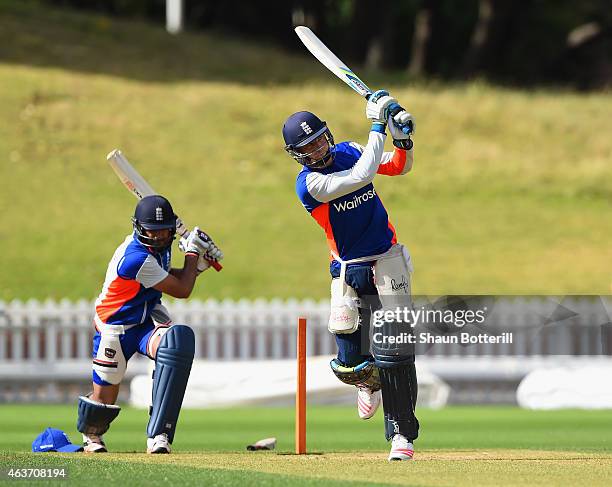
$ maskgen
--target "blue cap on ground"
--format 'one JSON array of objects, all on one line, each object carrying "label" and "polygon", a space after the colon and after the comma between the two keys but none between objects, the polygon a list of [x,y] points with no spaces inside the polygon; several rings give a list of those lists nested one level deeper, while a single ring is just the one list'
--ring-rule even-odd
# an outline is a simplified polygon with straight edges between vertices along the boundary
[{"label": "blue cap on ground", "polygon": [[52,451],[61,452],[66,452],[70,453],[83,451],[83,446],[72,444],[69,439],[66,433],[61,430],[49,427],[48,427],[39,435],[35,439],[32,444],[32,452],[48,452]]}]

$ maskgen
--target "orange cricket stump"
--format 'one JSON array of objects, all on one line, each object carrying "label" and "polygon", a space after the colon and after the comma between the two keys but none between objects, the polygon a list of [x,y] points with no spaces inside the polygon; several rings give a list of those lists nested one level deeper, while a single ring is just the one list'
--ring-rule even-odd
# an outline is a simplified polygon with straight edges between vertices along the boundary
[{"label": "orange cricket stump", "polygon": [[296,401],[295,441],[295,454],[306,454],[306,318],[298,318],[297,345],[297,378]]}]

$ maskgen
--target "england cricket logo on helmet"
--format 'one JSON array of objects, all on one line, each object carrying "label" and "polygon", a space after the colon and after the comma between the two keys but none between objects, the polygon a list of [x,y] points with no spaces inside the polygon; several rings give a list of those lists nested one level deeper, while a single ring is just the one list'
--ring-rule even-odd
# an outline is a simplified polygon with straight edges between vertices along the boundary
[{"label": "england cricket logo on helmet", "polygon": [[[132,220],[136,237],[145,246],[155,251],[163,251],[169,247],[174,239],[176,231],[176,216],[169,201],[161,195],[151,195],[141,199],[137,205]],[[151,233],[158,230],[170,230],[169,235],[161,237],[152,236]]]},{"label": "england cricket logo on helmet", "polygon": [[322,169],[329,166],[332,163],[335,151],[334,143],[334,139],[325,122],[312,113],[307,111],[300,111],[292,115],[285,121],[282,132],[285,143],[285,150],[299,163],[313,169]]}]

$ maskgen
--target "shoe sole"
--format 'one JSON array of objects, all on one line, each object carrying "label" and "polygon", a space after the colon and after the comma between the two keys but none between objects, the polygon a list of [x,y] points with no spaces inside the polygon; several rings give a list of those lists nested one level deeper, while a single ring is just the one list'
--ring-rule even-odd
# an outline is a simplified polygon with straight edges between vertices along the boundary
[{"label": "shoe sole", "polygon": [[360,414],[359,418],[362,420],[368,420],[375,416],[376,411],[374,411],[374,412],[367,416],[361,416]]},{"label": "shoe sole", "polygon": [[151,450],[147,449],[147,454],[170,454],[170,450],[169,450],[165,448],[158,448],[154,450]]},{"label": "shoe sole", "polygon": [[393,453],[392,452],[388,458],[388,461],[392,462],[393,461],[402,461],[411,460],[413,459],[413,455],[409,455],[405,453],[396,452],[395,454]]}]

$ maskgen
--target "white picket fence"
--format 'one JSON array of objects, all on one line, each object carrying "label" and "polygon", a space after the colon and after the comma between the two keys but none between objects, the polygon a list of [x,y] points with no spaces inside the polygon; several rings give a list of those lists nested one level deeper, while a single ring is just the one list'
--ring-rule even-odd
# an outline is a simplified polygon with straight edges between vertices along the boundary
[{"label": "white picket fence", "polygon": [[[257,359],[275,359],[295,357],[296,324],[299,316],[304,316],[308,319],[307,348],[309,355],[323,355],[334,353],[336,348],[334,337],[326,330],[329,311],[328,300],[250,300],[170,301],[166,303],[175,323],[189,324],[196,333],[196,357],[214,360]],[[573,298],[564,300],[563,305],[576,312],[575,316],[554,327],[537,322],[551,310],[551,305],[540,298],[520,299],[503,299],[496,302],[494,324],[497,330],[514,331],[515,343],[504,345],[483,344],[467,347],[459,347],[452,345],[436,345],[430,349],[417,346],[417,353],[440,356],[484,355],[537,356],[556,354],[577,355],[595,355],[606,354],[606,325],[610,319],[601,303],[597,306],[596,298]],[[73,302],[68,300],[42,302],[34,300],[24,302],[16,300],[9,302],[0,301],[0,364],[33,362],[54,364],[60,361],[90,359],[93,332],[93,303],[85,300]],[[610,310],[610,299],[604,301]]]},{"label": "white picket fence", "polygon": [[[329,303],[325,301],[270,300],[241,301],[191,300],[166,303],[174,322],[188,324],[194,329],[196,336],[196,357],[217,360],[286,358],[295,357],[296,323],[300,315],[308,318],[308,349],[310,355],[331,354],[335,347],[333,336],[326,329],[329,312]],[[93,335],[93,303],[85,300],[74,302],[64,300],[58,301],[24,301],[0,302],[0,363],[42,362],[51,364],[61,360],[89,359],[91,355],[91,339]]]},{"label": "white picket fence", "polygon": [[[307,345],[308,355],[328,355],[336,352],[335,338],[327,330],[330,302],[306,300],[203,301],[191,300],[166,302],[175,323],[189,324],[196,333],[196,358],[211,360],[235,360],[295,358],[296,327],[298,316],[304,316],[308,319]],[[19,389],[30,383],[33,398],[42,390],[45,395],[53,394],[57,383],[67,383],[85,379],[90,368],[93,302],[88,301],[0,301],[0,402],[7,391]],[[576,297],[564,300],[563,305],[575,311],[576,315],[553,326],[543,325],[539,318],[550,314],[551,302],[544,298],[503,299],[496,302],[496,325],[498,330],[514,331],[514,343],[503,345],[482,344],[465,347],[454,345],[417,346],[418,360],[429,359],[441,370],[457,374],[456,359],[493,356],[498,359],[510,360],[519,368],[526,360],[550,356],[612,356],[612,328],[606,309],[611,310],[609,297],[603,300]],[[146,370],[146,359],[138,357],[130,361],[127,378]]]}]

